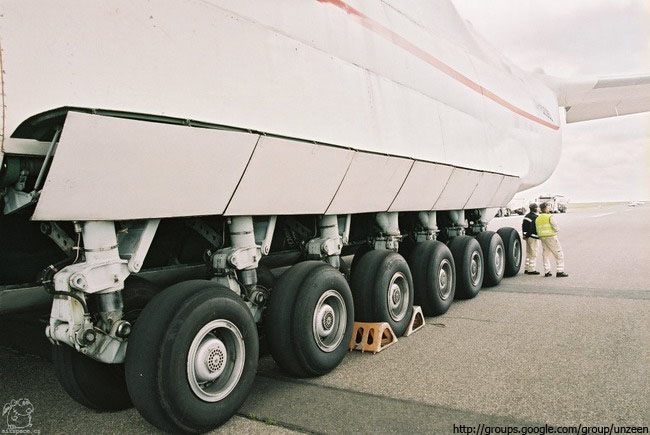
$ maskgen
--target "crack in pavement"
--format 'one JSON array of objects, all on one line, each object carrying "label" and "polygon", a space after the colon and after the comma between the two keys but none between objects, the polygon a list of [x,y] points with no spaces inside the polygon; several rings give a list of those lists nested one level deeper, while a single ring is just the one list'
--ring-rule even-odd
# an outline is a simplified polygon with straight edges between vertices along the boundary
[{"label": "crack in pavement", "polygon": [[379,430],[383,433],[451,433],[454,424],[475,425],[483,424],[492,425],[541,426],[543,423],[527,421],[504,416],[489,415],[463,410],[428,404],[409,399],[393,398],[375,394],[316,384],[304,380],[258,374],[251,394],[242,407],[240,413],[267,416],[280,423],[283,427],[316,433],[348,432],[363,433],[375,433]]}]

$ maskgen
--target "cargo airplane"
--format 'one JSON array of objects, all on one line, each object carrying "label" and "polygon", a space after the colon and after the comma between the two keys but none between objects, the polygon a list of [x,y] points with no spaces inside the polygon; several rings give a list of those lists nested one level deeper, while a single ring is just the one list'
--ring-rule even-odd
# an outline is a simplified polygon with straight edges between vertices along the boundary
[{"label": "cargo airplane", "polygon": [[0,180],[0,313],[48,304],[51,308],[46,334],[53,344],[53,359],[64,389],[81,404],[104,412],[134,406],[153,425],[170,432],[206,432],[228,420],[248,396],[257,369],[259,326],[278,365],[291,376],[306,377],[328,373],[341,362],[353,337],[354,321],[387,322],[397,336],[404,334],[416,303],[428,317],[445,313],[454,298],[469,298],[520,270],[522,241],[514,228],[486,231],[487,222],[520,191],[541,184],[553,173],[561,153],[561,129],[566,123],[650,111],[650,76],[564,81],[518,69],[470,28],[447,0],[284,0],[271,2],[231,0],[181,0],[173,2],[3,0],[0,4],[1,95]]}]

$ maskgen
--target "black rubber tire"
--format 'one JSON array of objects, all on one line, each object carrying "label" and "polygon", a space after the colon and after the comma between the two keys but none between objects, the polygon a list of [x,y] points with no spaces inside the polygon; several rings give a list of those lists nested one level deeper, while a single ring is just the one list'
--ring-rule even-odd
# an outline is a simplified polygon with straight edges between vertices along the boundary
[{"label": "black rubber tire", "polygon": [[[132,403],[127,390],[123,364],[107,364],[97,361],[78,352],[66,344],[52,345],[52,358],[58,378],[62,386],[71,398],[84,406],[97,411],[117,411],[130,408]],[[136,277],[128,277],[123,292],[124,318],[133,324],[148,301],[159,292],[158,288],[146,280]]]},{"label": "black rubber tire", "polygon": [[411,236],[406,236],[399,242],[399,246],[398,253],[408,260],[411,256],[417,244],[417,243]]},{"label": "black rubber tire", "polygon": [[509,227],[505,227],[497,230],[497,234],[501,237],[504,244],[505,252],[505,264],[504,277],[511,277],[518,274],[521,268],[522,260],[522,244],[520,236],[516,229]]},{"label": "black rubber tire", "polygon": [[[158,428],[171,433],[184,432],[190,433],[207,432],[224,423],[237,411],[250,392],[258,365],[258,337],[255,323],[250,312],[239,296],[228,289],[209,281],[194,280],[180,283],[167,288],[158,295],[145,307],[131,334],[125,362],[126,379],[129,393],[135,406],[144,418]],[[231,321],[240,330],[245,346],[245,360],[240,379],[229,395],[217,402],[203,401],[192,392],[187,376],[187,355],[193,339],[203,326],[216,318]]]},{"label": "black rubber tire", "polygon": [[[278,281],[271,295],[266,313],[265,330],[272,357],[282,370],[295,377],[312,377],[326,374],[338,366],[346,354],[354,326],[354,310],[352,294],[345,278],[338,270],[320,261],[305,261],[295,265],[285,272]],[[343,338],[334,350],[326,352],[319,348],[312,331],[313,316],[318,300],[328,290],[336,290],[344,300],[346,320]]]},{"label": "black rubber tire", "polygon": [[349,270],[350,276],[351,276],[355,268],[363,256],[369,252],[373,251],[374,250],[371,246],[366,243],[365,243],[358,248],[353,257],[350,267],[350,272]]},{"label": "black rubber tire", "polygon": [[117,411],[129,408],[133,405],[127,391],[124,375],[124,368],[122,364],[105,364],[88,357],[80,353],[67,344],[52,345],[52,359],[60,384],[69,396],[77,402],[86,407],[98,411]]},{"label": "black rubber tire", "polygon": [[125,287],[123,291],[123,301],[124,307],[123,314],[123,318],[134,324],[144,308],[161,290],[158,286],[142,278],[135,276],[129,276],[125,282]]},{"label": "black rubber tire", "polygon": [[[469,236],[456,236],[451,239],[448,245],[454,259],[456,270],[456,286],[455,299],[469,299],[475,297],[479,292],[482,287],[484,266],[482,250],[477,240]],[[472,283],[471,270],[472,257],[475,252],[480,258],[480,269],[476,281]]]},{"label": "black rubber tire", "polygon": [[[478,234],[476,238],[480,245],[483,253],[484,263],[484,274],[483,287],[489,287],[498,285],[504,276],[505,266],[505,251],[504,244],[500,236],[496,233],[492,231],[485,231]],[[501,253],[497,263],[497,252]]]},{"label": "black rubber tire", "polygon": [[275,285],[276,280],[277,280],[275,276],[268,267],[262,266],[258,266],[257,271],[257,276],[258,284],[267,289],[268,290],[272,289]]},{"label": "black rubber tire", "polygon": [[[355,320],[363,322],[385,322],[389,323],[393,331],[398,337],[403,335],[409,325],[412,315],[414,295],[413,286],[413,281],[410,269],[406,261],[401,255],[389,250],[380,249],[369,252],[362,257],[356,268],[352,270],[351,286],[354,299],[355,315]],[[394,275],[399,272],[404,276],[408,289],[406,302],[407,306],[405,314],[397,321],[391,317],[388,305],[388,294],[390,282]]]},{"label": "black rubber tire", "polygon": [[[408,262],[413,276],[414,292],[414,303],[420,306],[425,316],[435,316],[443,314],[449,309],[454,298],[456,283],[456,276],[454,260],[450,250],[444,243],[437,241],[425,241],[415,245]],[[447,278],[447,284],[441,290],[440,281],[440,272],[443,267],[450,270],[452,276]]]}]

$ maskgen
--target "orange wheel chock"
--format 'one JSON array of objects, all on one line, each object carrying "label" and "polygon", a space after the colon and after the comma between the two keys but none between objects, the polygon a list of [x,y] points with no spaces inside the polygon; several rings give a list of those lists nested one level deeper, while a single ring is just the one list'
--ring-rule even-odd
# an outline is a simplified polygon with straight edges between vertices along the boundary
[{"label": "orange wheel chock", "polygon": [[349,350],[358,350],[362,352],[368,351],[377,353],[397,342],[397,339],[389,324],[385,322],[378,322],[374,323],[366,322],[355,322],[352,338],[349,345]]},{"label": "orange wheel chock", "polygon": [[425,322],[422,310],[420,306],[413,306],[413,312],[411,320],[407,329],[403,336],[408,336],[416,332],[425,326]]}]

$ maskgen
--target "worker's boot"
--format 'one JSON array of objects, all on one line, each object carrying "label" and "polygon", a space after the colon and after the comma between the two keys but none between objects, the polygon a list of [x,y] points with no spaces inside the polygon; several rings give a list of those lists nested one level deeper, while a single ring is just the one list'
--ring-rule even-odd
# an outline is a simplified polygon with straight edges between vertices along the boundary
[{"label": "worker's boot", "polygon": [[525,271],[526,274],[531,275],[540,275],[540,272],[536,271]]},{"label": "worker's boot", "polygon": [[569,275],[564,272],[557,272],[556,277],[568,277]]},{"label": "worker's boot", "polygon": [[546,272],[544,276],[547,277],[553,276],[551,275],[553,274],[549,271],[550,272]]}]

